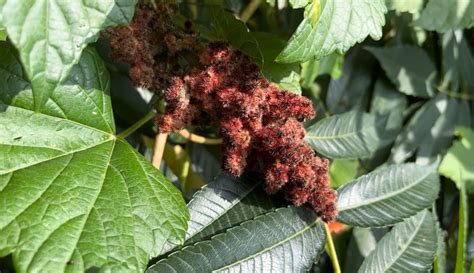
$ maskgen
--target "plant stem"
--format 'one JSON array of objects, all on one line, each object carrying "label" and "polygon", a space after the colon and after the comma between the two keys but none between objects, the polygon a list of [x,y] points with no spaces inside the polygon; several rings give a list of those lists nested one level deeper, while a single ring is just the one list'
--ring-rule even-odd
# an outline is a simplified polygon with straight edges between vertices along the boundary
[{"label": "plant stem", "polygon": [[217,145],[222,143],[222,139],[220,138],[208,138],[194,134],[185,129],[184,129],[180,131],[179,130],[179,135],[188,140],[192,142],[200,144]]},{"label": "plant stem", "polygon": [[261,4],[262,0],[251,0],[250,2],[245,8],[242,12],[240,16],[240,20],[244,22],[244,23],[248,21],[259,6]]},{"label": "plant stem", "polygon": [[156,112],[154,111],[150,111],[148,114],[139,120],[131,126],[117,135],[117,137],[125,138],[134,132],[145,124],[150,120],[156,115]]},{"label": "plant stem", "polygon": [[186,145],[184,157],[182,166],[181,171],[178,178],[181,182],[181,187],[183,192],[186,193],[187,193],[188,189],[187,188],[187,180],[190,170],[190,164],[191,166],[189,151],[190,153],[190,145],[189,141]]},{"label": "plant stem", "polygon": [[327,237],[327,246],[329,254],[333,267],[335,273],[341,273],[341,271],[338,260],[337,255],[335,248],[334,243],[332,239],[331,232],[329,228],[328,224],[325,223],[325,229]]},{"label": "plant stem", "polygon": [[156,135],[155,142],[153,151],[152,164],[158,169],[160,169],[162,159],[168,134],[165,134],[159,133]]}]

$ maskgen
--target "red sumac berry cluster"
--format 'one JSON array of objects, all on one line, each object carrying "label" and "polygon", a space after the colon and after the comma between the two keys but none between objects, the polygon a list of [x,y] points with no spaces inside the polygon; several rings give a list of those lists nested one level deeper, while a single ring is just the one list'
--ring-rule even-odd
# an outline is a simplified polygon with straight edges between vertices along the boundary
[{"label": "red sumac berry cluster", "polygon": [[307,205],[326,221],[333,221],[337,212],[335,205],[336,192],[329,187],[328,172],[328,161],[317,156],[310,146],[303,141],[306,132],[301,122],[314,116],[315,112],[309,99],[280,89],[275,85],[269,83],[262,75],[258,67],[239,51],[232,51],[226,43],[216,42],[210,43],[200,57],[202,68],[196,68],[182,78],[176,77],[172,79],[171,84],[163,93],[167,104],[165,112],[155,119],[160,132],[166,133],[176,131],[189,124],[200,125],[218,124],[223,138],[223,169],[234,176],[240,176],[244,170],[258,170],[265,174],[265,190],[271,194],[283,189],[286,198],[298,206]]},{"label": "red sumac berry cluster", "polygon": [[[336,192],[330,188],[328,178],[328,161],[316,156],[313,150],[303,140],[306,133],[301,122],[314,116],[315,112],[309,99],[278,88],[263,77],[258,67],[239,51],[233,51],[227,43],[215,42],[203,47],[187,23],[183,31],[172,24],[171,17],[175,11],[173,4],[161,3],[153,9],[147,1],[139,1],[133,20],[128,26],[112,27],[102,34],[111,40],[112,57],[130,64],[130,76],[135,85],[147,88],[163,95],[166,102],[165,112],[156,117],[156,125],[162,133],[177,131],[188,125],[219,125],[223,141],[223,169],[231,175],[240,176],[244,170],[254,170],[262,172],[265,177],[265,190],[271,194],[283,189],[286,198],[298,206],[305,205],[311,208],[326,221],[333,221],[337,213],[335,202]],[[197,64],[185,66],[176,61],[187,52],[194,54],[201,52]]]}]

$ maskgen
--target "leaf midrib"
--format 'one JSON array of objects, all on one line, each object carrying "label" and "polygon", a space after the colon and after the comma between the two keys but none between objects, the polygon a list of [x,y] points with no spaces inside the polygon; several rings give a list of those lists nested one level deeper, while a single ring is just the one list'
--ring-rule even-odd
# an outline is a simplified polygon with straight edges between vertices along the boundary
[{"label": "leaf midrib", "polygon": [[324,136],[320,136],[311,134],[312,135],[307,135],[306,139],[317,140],[332,140],[340,138],[347,138],[358,135],[358,134],[362,134],[371,130],[372,129],[377,128],[379,124],[379,122],[375,122],[368,126],[362,127],[361,129],[346,133],[337,135]]},{"label": "leaf midrib", "polygon": [[260,183],[256,183],[249,187],[249,188],[244,194],[240,195],[239,194],[239,198],[237,202],[235,202],[221,213],[218,217],[215,218],[210,222],[206,225],[201,227],[202,228],[197,229],[195,233],[191,236],[190,237],[185,239],[185,241],[189,241],[192,237],[193,238],[200,233],[205,229],[210,226],[224,216],[224,215],[238,204],[240,203],[242,199],[252,192]]},{"label": "leaf midrib", "polygon": [[391,266],[393,266],[398,259],[404,254],[408,247],[414,239],[418,234],[418,232],[421,228],[421,226],[422,226],[427,214],[427,212],[425,212],[423,217],[420,221],[415,230],[415,232],[413,232],[406,244],[403,245],[401,251],[398,252],[396,256],[386,267],[383,271],[384,272],[388,272]]},{"label": "leaf midrib", "polygon": [[241,260],[239,260],[229,265],[214,270],[211,272],[216,272],[230,268],[238,264],[254,258],[266,252],[286,243],[287,242],[301,235],[306,231],[310,229],[318,224],[319,218],[309,225],[306,226],[300,230],[296,232],[290,236],[279,242],[263,249],[260,251],[245,258]]},{"label": "leaf midrib", "polygon": [[339,212],[344,212],[349,211],[353,209],[356,209],[374,204],[376,203],[395,196],[405,191],[418,185],[426,178],[433,173],[427,171],[427,175],[421,177],[414,183],[408,184],[408,186],[406,186],[382,196],[369,199],[360,203],[354,205],[343,207],[339,207]]}]

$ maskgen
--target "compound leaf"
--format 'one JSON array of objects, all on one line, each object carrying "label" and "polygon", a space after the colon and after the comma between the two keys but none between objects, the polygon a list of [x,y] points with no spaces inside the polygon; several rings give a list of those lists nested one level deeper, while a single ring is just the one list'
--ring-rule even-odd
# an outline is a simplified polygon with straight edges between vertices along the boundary
[{"label": "compound leaf", "polygon": [[224,233],[214,236],[211,240],[203,241],[191,246],[186,247],[172,254],[149,268],[147,272],[267,272],[271,271],[280,272],[303,272],[308,271],[324,248],[326,236],[323,223],[320,219],[316,218],[314,213],[304,208],[289,207],[282,208],[244,223],[239,226],[229,229]]}]

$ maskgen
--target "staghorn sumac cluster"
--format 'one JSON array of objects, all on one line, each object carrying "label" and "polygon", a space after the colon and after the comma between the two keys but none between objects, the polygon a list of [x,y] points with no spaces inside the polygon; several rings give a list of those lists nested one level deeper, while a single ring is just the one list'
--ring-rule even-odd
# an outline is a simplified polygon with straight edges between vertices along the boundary
[{"label": "staghorn sumac cluster", "polygon": [[[333,221],[337,213],[335,202],[336,192],[329,187],[328,176],[328,161],[317,157],[314,152],[303,140],[305,132],[301,122],[314,116],[315,112],[310,100],[283,90],[269,83],[262,75],[258,67],[239,51],[232,51],[227,43],[217,42],[211,43],[203,48],[187,23],[183,31],[171,23],[171,17],[176,10],[172,4],[163,3],[153,8],[145,1],[139,1],[134,17],[130,25],[110,28],[102,34],[111,40],[112,58],[131,64],[130,77],[136,86],[145,87],[163,96],[166,102],[165,112],[156,117],[157,128],[164,133],[180,130],[187,125],[219,125],[223,141],[223,170],[235,176],[240,176],[244,170],[254,170],[262,172],[265,177],[265,190],[271,194],[283,189],[286,198],[298,206],[305,205],[311,208],[326,221]],[[179,59],[187,53],[195,54],[201,52],[198,63],[193,65],[179,63]]]},{"label": "staghorn sumac cluster", "polygon": [[234,176],[240,176],[244,170],[258,170],[265,174],[265,190],[271,194],[284,189],[286,199],[298,206],[307,205],[326,221],[333,221],[337,212],[335,205],[336,192],[329,187],[328,174],[328,161],[317,156],[313,150],[303,140],[306,133],[301,122],[314,116],[315,112],[310,101],[306,98],[280,89],[275,85],[271,84],[262,76],[258,67],[239,51],[232,51],[226,43],[216,42],[209,44],[200,57],[202,68],[195,68],[187,75],[182,78],[174,77],[169,87],[164,90],[164,97],[167,103],[165,112],[156,118],[157,126],[162,133],[177,131],[190,124],[197,125],[218,124],[223,138],[223,169]]},{"label": "staghorn sumac cluster", "polygon": [[111,52],[111,57],[131,65],[129,73],[134,85],[147,88],[152,91],[158,92],[167,87],[172,76],[179,76],[185,74],[186,70],[182,63],[179,63],[180,57],[187,53],[199,51],[201,46],[197,41],[197,36],[192,30],[192,24],[186,21],[184,30],[177,28],[172,22],[171,18],[176,12],[177,6],[171,3],[158,3],[154,8],[148,1],[142,0],[138,4],[135,10],[135,14],[129,25],[109,28],[101,34],[110,40]]}]

